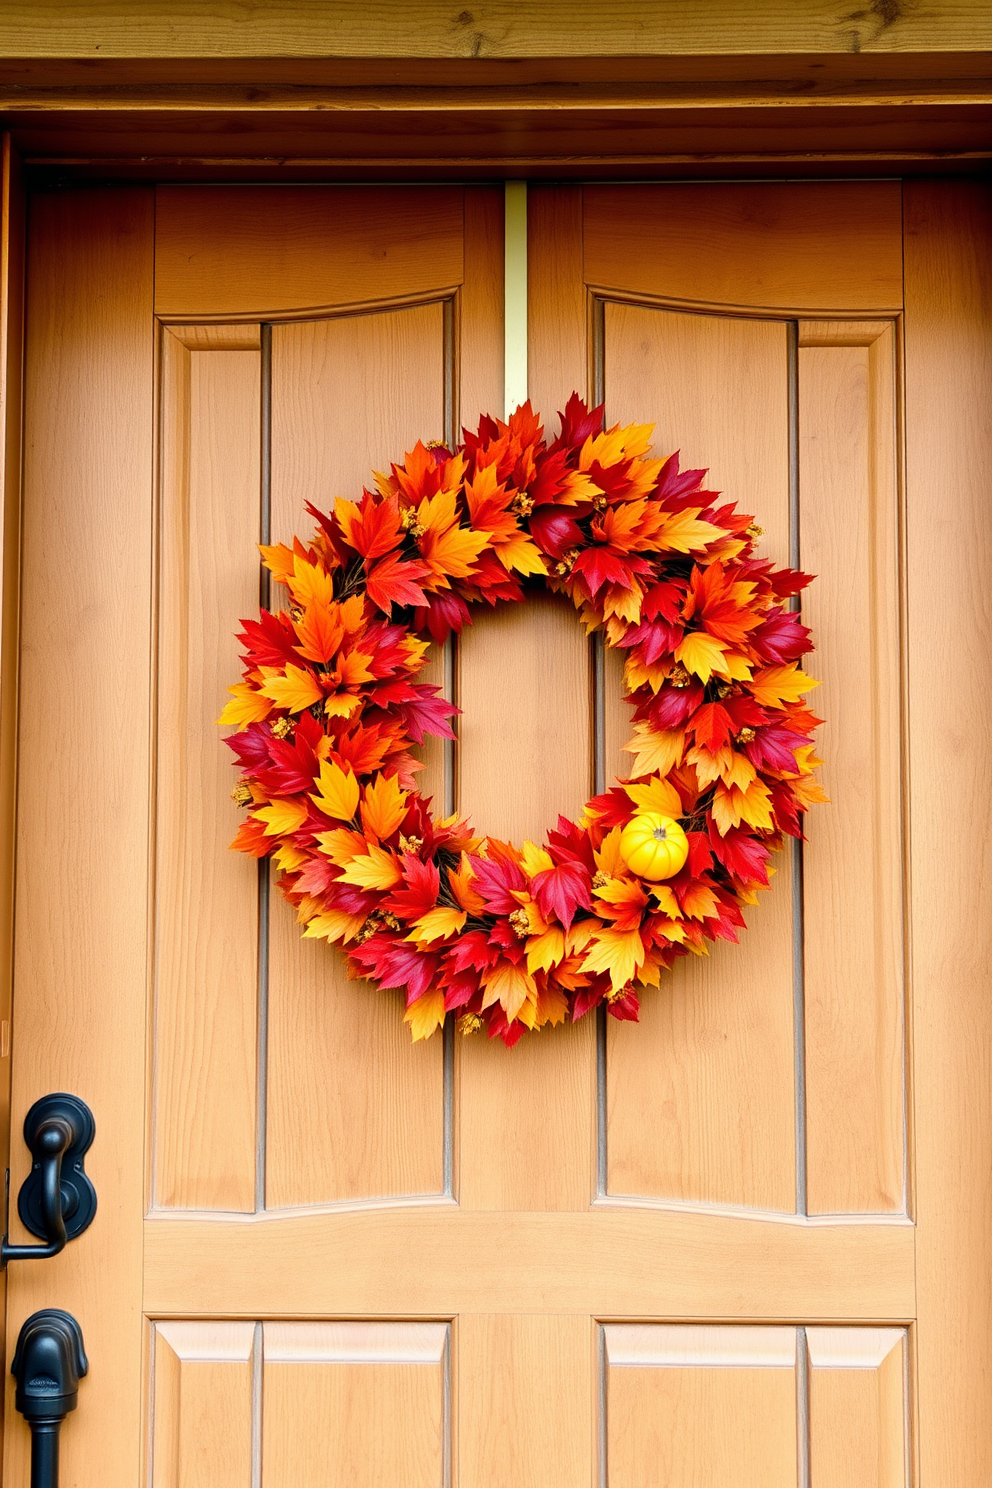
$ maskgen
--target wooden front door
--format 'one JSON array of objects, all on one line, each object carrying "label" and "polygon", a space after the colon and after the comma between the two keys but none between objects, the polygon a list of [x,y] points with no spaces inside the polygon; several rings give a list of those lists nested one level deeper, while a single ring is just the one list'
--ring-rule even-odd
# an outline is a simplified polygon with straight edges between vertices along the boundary
[{"label": "wooden front door", "polygon": [[[8,1338],[35,1307],[63,1306],[80,1319],[92,1367],[64,1436],[63,1482],[89,1488],[287,1488],[308,1482],[362,1488],[978,1488],[992,1478],[990,1191],[992,1001],[979,949],[987,782],[989,525],[987,196],[969,184],[887,183],[536,188],[530,195],[530,393],[549,424],[573,388],[605,400],[608,421],[656,422],[656,449],[711,468],[711,482],[758,516],[768,554],[818,574],[803,609],[814,628],[828,806],[816,809],[804,847],[786,855],[742,942],[672,971],[634,1026],[605,1018],[525,1037],[514,1050],[450,1032],[412,1046],[395,997],[346,979],[336,950],[301,940],[291,912],[253,862],[226,850],[237,824],[228,758],[214,722],[237,668],[236,625],[260,600],[255,542],[307,531],[304,504],[358,492],[369,471],[502,405],[503,192],[492,187],[77,189],[34,196],[28,237],[11,1193],[27,1171],[18,1125],[35,1097],[55,1088],[78,1092],[95,1110],[96,1223],[57,1260],[10,1268]],[[535,837],[622,769],[627,720],[612,656],[601,672],[569,606],[538,599],[480,619],[435,670],[463,709],[457,751],[427,753],[435,794],[496,836]],[[9,1392],[5,1483],[27,1482],[28,1434]]]}]

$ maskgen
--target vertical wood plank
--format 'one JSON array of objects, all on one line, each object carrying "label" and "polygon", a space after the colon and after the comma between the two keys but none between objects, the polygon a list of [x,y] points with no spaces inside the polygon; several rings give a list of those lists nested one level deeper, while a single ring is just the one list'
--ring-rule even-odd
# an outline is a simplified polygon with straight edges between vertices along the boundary
[{"label": "vertical wood plank", "polygon": [[154,1202],[157,1206],[252,1211],[255,1207],[257,968],[257,868],[254,861],[228,850],[239,816],[229,801],[233,760],[214,727],[228,687],[240,674],[236,618],[254,616],[258,600],[260,370],[257,326],[238,330],[246,349],[224,349],[233,334],[223,327],[195,328],[191,350],[179,333],[163,333],[161,454],[162,484],[158,742],[156,1011],[155,1026]]},{"label": "vertical wood plank", "polygon": [[[11,1079],[10,1046],[12,999],[16,828],[17,747],[17,711],[19,663],[21,502],[21,454],[23,395],[25,256],[25,196],[21,160],[8,132],[0,136],[0,1151],[9,1152]],[[0,1312],[6,1315],[6,1274],[0,1280]],[[3,1422],[0,1418],[0,1462],[3,1449]]]},{"label": "vertical wood plank", "polygon": [[[402,997],[349,978],[338,948],[302,939],[291,908],[273,891],[270,919],[266,1205],[276,1207],[440,1192],[443,1186],[443,1058],[441,1038],[413,1046],[402,1018]],[[444,436],[443,306],[435,304],[375,314],[273,327],[272,472],[272,529],[275,542],[310,533],[312,520],[303,510],[308,499],[326,510],[339,494],[357,500],[373,469],[386,470],[419,440]],[[438,792],[441,749],[435,746],[433,778],[424,788]]]},{"label": "vertical wood plank", "polygon": [[545,1488],[550,1484],[587,1485],[593,1481],[594,1441],[593,1400],[594,1347],[590,1317],[561,1314],[552,1316],[471,1314],[460,1315],[456,1324],[455,1359],[458,1420],[458,1482],[460,1487]]},{"label": "vertical wood plank", "polygon": [[810,704],[827,721],[818,739],[830,808],[810,814],[804,851],[804,901],[808,1203],[809,1213],[903,1211],[905,1204],[904,1058],[900,696],[901,692],[894,327],[851,324],[801,324],[799,359],[800,551],[803,568],[817,579],[803,595],[803,617],[818,644],[809,669],[822,681]]},{"label": "vertical wood plank", "polygon": [[572,390],[586,395],[588,379],[587,296],[583,273],[582,220],[583,187],[573,186],[534,186],[528,191],[529,389],[532,406],[542,417],[550,436],[557,431],[556,411],[563,408]]},{"label": "vertical wood plank", "polygon": [[154,1400],[151,1488],[246,1488],[252,1476],[253,1356],[255,1326],[252,1322],[170,1321],[154,1325]]},{"label": "vertical wood plank", "polygon": [[907,1425],[905,1331],[900,1329],[865,1328],[811,1328],[807,1330],[810,1370],[810,1471],[815,1488],[905,1488]]},{"label": "vertical wood plank", "polygon": [[794,1488],[797,1481],[797,1421],[794,1329],[789,1328],[665,1326],[606,1327],[607,1462],[610,1488],[639,1488],[649,1480],[673,1488],[699,1488],[731,1483],[736,1488]]},{"label": "vertical wood plank", "polygon": [[[28,287],[16,925],[13,1114],[17,1123],[41,1092],[75,1091],[92,1106],[99,1134],[86,1163],[99,1195],[99,1212],[84,1241],[42,1266],[13,1268],[9,1281],[9,1324],[14,1334],[27,1314],[55,1300],[79,1319],[90,1356],[101,1363],[86,1384],[86,1406],[63,1435],[62,1480],[84,1482],[97,1461],[105,1488],[132,1488],[140,1473],[141,1276],[145,1102],[150,747],[153,341],[153,192],[149,189],[88,189],[38,194],[32,201],[29,244],[32,270]],[[10,1376],[6,1475],[11,1482],[28,1481],[28,1430],[14,1411]],[[10,1167],[13,1193],[25,1177],[27,1153],[15,1142]]]},{"label": "vertical wood plank", "polygon": [[442,1488],[448,1451],[444,1375],[447,1327],[443,1324],[367,1323],[268,1323],[264,1325],[262,1480],[265,1484],[335,1483],[355,1488],[380,1488],[387,1483],[410,1488]]},{"label": "vertical wood plank", "polygon": [[992,1374],[992,1274],[988,1254],[992,1201],[988,1172],[992,1135],[992,932],[986,887],[992,877],[992,801],[988,755],[992,637],[988,615],[992,581],[992,532],[988,494],[992,469],[992,273],[992,201],[987,184],[907,182],[905,186],[907,525],[912,970],[914,1011],[920,1481],[927,1484],[992,1481],[992,1400],[985,1382]]},{"label": "vertical wood plank", "polygon": [[[795,1205],[794,1044],[791,870],[788,852],[776,858],[772,891],[747,913],[748,926],[738,947],[717,945],[705,959],[684,958],[643,1001],[639,1025],[608,1020],[608,1193],[792,1211]],[[788,412],[785,324],[608,304],[605,315],[607,423],[656,420],[655,448],[659,456],[680,448],[683,469],[709,465],[709,485],[754,515],[764,530],[761,551],[782,564],[789,555]],[[629,774],[631,757],[620,751],[630,736],[630,709],[622,699],[622,665],[615,652],[606,652],[606,782]]]},{"label": "vertical wood plank", "polygon": [[[478,833],[520,843],[527,838],[541,844],[561,811],[574,821],[592,791],[590,669],[588,643],[570,601],[536,592],[522,605],[508,605],[494,615],[480,614],[459,643],[459,808],[470,816]],[[469,1208],[586,1208],[594,1190],[594,1020],[588,1017],[578,1024],[526,1034],[510,1052],[479,1034],[459,1041],[460,1201]]]},{"label": "vertical wood plank", "polygon": [[483,413],[502,418],[504,344],[503,339],[503,191],[500,187],[469,186],[464,191],[464,281],[460,291],[460,339],[454,438],[460,439],[462,426],[475,427]]}]

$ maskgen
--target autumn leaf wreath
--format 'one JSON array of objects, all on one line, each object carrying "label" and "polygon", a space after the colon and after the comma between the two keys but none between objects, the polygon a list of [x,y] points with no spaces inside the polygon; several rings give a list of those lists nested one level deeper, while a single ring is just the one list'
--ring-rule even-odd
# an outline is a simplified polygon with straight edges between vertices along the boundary
[{"label": "autumn leaf wreath", "polygon": [[[249,811],[232,846],[257,858],[272,857],[306,936],[342,943],[351,974],[403,992],[413,1039],[427,1038],[452,1013],[464,1033],[481,1028],[512,1046],[524,1031],[579,1018],[601,1004],[616,1018],[637,1021],[640,995],[679,957],[719,938],[736,941],[743,910],[769,882],[769,858],[823,794],[814,778],[813,717],[802,697],[814,684],[798,665],[812,643],[790,601],[810,579],[757,556],[753,520],[702,487],[703,470],[680,471],[678,457],[649,459],[652,426],[603,427],[602,413],[572,394],[551,443],[528,403],[503,422],[488,417],[454,449],[421,443],[356,502],[339,498],[329,514],[307,507],[318,524],[309,544],[263,546],[263,561],[288,594],[288,607],[243,622],[244,672],[221,716],[242,774],[233,798]],[[437,817],[416,787],[414,747],[428,734],[454,738],[448,719],[458,711],[432,686],[416,682],[431,648],[470,621],[472,604],[525,600],[524,579],[569,596],[585,628],[625,654],[626,699],[633,709],[632,775],[588,801],[576,823],[561,816],[543,846],[478,837],[465,819]]]}]

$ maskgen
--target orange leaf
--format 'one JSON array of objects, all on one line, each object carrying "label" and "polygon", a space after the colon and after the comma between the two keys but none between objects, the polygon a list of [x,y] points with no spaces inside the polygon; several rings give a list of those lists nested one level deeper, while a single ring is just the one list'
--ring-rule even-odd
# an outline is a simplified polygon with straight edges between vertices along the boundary
[{"label": "orange leaf", "polygon": [[362,793],[361,816],[366,835],[370,835],[382,841],[390,837],[400,827],[406,814],[406,804],[408,793],[401,789],[396,776],[388,776],[378,773],[373,782],[365,786]]}]

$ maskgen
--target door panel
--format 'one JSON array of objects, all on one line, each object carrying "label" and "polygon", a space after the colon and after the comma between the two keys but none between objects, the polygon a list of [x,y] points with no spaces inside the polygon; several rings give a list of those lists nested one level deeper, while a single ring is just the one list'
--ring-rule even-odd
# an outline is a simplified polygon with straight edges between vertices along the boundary
[{"label": "door panel", "polygon": [[[13,1094],[15,1122],[45,1089],[76,1089],[96,1110],[97,1223],[55,1262],[11,1270],[10,1326],[41,1304],[70,1307],[82,1324],[93,1366],[64,1439],[64,1478],[81,1486],[271,1488],[308,1479],[484,1488],[760,1485],[891,1488],[986,1481],[992,1431],[987,1397],[989,1021],[980,897],[988,659],[981,620],[988,585],[983,356],[971,322],[989,314],[976,264],[988,212],[975,187],[912,188],[904,324],[900,186],[541,188],[530,193],[531,387],[547,422],[573,386],[605,399],[608,420],[656,421],[657,450],[711,468],[711,483],[757,516],[767,554],[819,574],[802,607],[815,630],[828,806],[812,814],[808,842],[787,854],[740,944],[675,968],[632,1026],[592,1017],[505,1048],[451,1033],[411,1046],[394,996],[346,978],[334,949],[304,941],[268,874],[225,848],[238,823],[215,719],[238,666],[234,624],[259,604],[258,541],[307,531],[304,503],[351,495],[419,438],[454,439],[461,420],[501,407],[502,205],[493,188],[181,188],[40,194],[33,205],[28,339]],[[629,765],[619,670],[553,598],[477,619],[431,666],[462,711],[457,746],[428,746],[422,773],[440,809],[461,808],[492,834],[534,837]],[[14,1416],[5,1462],[11,1483],[25,1479],[27,1432]],[[916,1027],[905,1011],[910,930],[914,931]],[[904,840],[915,817],[912,898]],[[26,1166],[14,1143],[14,1192]]]}]

